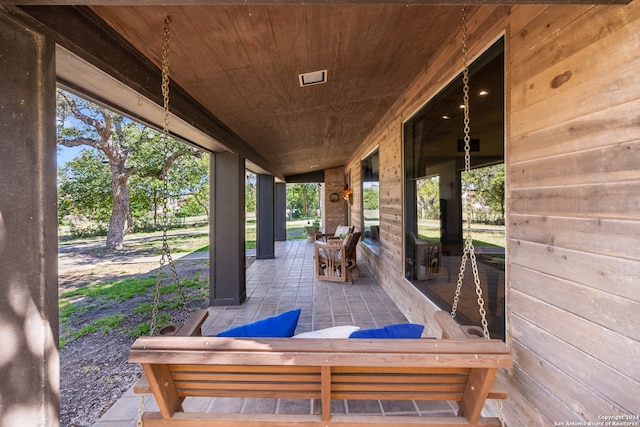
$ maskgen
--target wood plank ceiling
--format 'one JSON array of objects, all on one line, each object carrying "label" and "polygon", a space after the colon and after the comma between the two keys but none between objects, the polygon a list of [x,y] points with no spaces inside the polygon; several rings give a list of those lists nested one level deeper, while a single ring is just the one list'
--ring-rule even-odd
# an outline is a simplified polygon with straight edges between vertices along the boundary
[{"label": "wood plank ceiling", "polygon": [[[393,102],[459,27],[460,10],[457,6],[391,5],[217,5],[195,6],[92,6],[94,11],[146,57],[159,66],[165,15],[172,17],[170,63],[172,79],[212,113],[252,146],[285,175],[301,174],[344,165]],[[299,84],[298,74],[327,69],[328,83],[301,88]]]}]

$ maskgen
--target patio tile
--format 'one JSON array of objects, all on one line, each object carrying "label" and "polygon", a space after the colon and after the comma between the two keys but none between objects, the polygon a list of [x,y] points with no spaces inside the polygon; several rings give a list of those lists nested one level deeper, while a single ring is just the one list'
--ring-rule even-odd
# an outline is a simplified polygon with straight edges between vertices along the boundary
[{"label": "patio tile", "polygon": [[[342,414],[346,413],[346,400],[332,400],[330,405],[331,413],[336,414]],[[313,401],[313,414],[321,414],[321,402],[319,399]]]},{"label": "patio tile", "polygon": [[349,414],[382,414],[382,408],[379,400],[347,400],[346,402],[347,410]]},{"label": "patio tile", "polygon": [[277,413],[282,414],[311,414],[311,399],[279,399],[277,409]]},{"label": "patio tile", "polygon": [[455,403],[446,401],[415,401],[418,409],[422,415],[441,415],[445,416],[457,413],[457,407]]},{"label": "patio tile", "polygon": [[252,414],[275,414],[277,406],[277,399],[273,398],[246,398],[243,404],[241,409],[241,413]]},{"label": "patio tile", "polygon": [[207,412],[210,408],[214,399],[213,398],[193,397],[189,397],[184,400],[183,405],[184,410],[190,412]]},{"label": "patio tile", "polygon": [[244,398],[217,397],[213,399],[210,408],[211,412],[222,413],[240,413],[241,410],[244,403]]},{"label": "patio tile", "polygon": [[414,401],[381,400],[380,402],[385,415],[401,415],[405,414],[412,415],[419,415],[418,409]]}]

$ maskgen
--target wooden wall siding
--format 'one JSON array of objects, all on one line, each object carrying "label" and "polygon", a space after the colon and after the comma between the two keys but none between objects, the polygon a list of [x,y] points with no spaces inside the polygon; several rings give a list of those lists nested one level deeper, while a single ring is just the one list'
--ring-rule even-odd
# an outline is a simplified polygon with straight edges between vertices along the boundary
[{"label": "wooden wall siding", "polygon": [[[640,172],[638,167],[640,156],[638,103],[640,82],[636,72],[640,63],[638,44],[640,7],[578,7],[556,15],[551,7],[512,37],[510,129],[508,164],[510,211],[510,314],[513,353],[519,373],[510,384],[534,405],[535,413],[547,422],[566,420],[597,420],[597,415],[636,413],[640,378],[636,362],[639,355],[640,297],[637,279],[640,274],[640,252],[626,235],[638,231]],[[540,395],[527,393],[531,386],[540,391]],[[519,414],[525,424],[532,419]]]},{"label": "wooden wall siding", "polygon": [[[640,77],[640,1],[624,6],[524,6],[472,8],[469,15],[470,57],[475,56],[505,33],[506,82],[507,260],[508,336],[515,362],[515,367],[501,376],[510,394],[505,409],[509,426],[553,425],[556,421],[598,421],[598,415],[638,414],[640,386],[640,281]],[[360,252],[395,301],[402,307],[410,320],[426,324],[426,334],[436,334],[432,319],[435,306],[403,279],[402,156],[402,123],[461,70],[460,34],[445,43],[436,57],[397,100],[350,161],[354,189],[360,187],[359,159],[376,146],[380,146],[381,246],[379,257],[366,250]],[[352,216],[359,219],[359,210],[353,205]]]}]

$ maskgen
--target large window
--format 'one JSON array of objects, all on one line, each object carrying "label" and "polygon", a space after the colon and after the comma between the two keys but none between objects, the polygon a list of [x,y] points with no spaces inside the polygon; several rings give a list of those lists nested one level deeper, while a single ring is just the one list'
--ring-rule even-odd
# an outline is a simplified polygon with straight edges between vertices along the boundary
[{"label": "large window", "polygon": [[378,149],[362,161],[362,221],[364,233],[363,234],[363,242],[372,249],[375,253],[379,253],[379,190],[379,158]]},{"label": "large window", "polygon": [[[505,229],[504,224],[504,42],[500,40],[470,66],[470,85],[471,173],[465,174],[462,76],[458,76],[409,120],[404,125],[405,205],[406,254],[405,277],[417,288],[444,310],[450,310],[453,302],[464,243],[464,231],[470,221],[491,336],[504,338]],[[461,323],[481,325],[471,266],[467,264],[457,315]],[[467,217],[465,207],[468,202],[472,207],[472,214]]]}]

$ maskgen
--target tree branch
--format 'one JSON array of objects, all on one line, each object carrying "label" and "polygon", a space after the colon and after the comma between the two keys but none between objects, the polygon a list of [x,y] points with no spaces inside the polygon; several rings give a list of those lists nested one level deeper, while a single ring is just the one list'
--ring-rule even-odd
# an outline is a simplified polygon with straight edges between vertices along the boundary
[{"label": "tree branch", "polygon": [[188,155],[200,158],[203,154],[202,152],[194,148],[185,151],[181,151],[181,150],[171,153],[166,159],[162,167],[159,171],[150,171],[139,176],[143,177],[152,177],[156,178],[160,180],[164,180],[173,164],[182,156]]},{"label": "tree branch", "polygon": [[159,172],[158,175],[158,179],[163,180],[164,180],[167,175],[169,170],[175,161],[185,154],[186,153],[180,152],[175,152],[171,154],[170,154],[168,158],[166,160],[162,168]]},{"label": "tree branch", "polygon": [[83,137],[78,137],[67,139],[59,135],[56,142],[61,145],[68,147],[74,147],[83,145],[87,145],[95,148],[99,148],[99,141],[95,141],[95,140]]},{"label": "tree branch", "polygon": [[111,119],[108,114],[105,113],[105,110],[99,107],[98,108],[105,121],[104,123],[99,120],[87,115],[82,112],[77,103],[77,99],[62,91],[58,91],[71,111],[72,115],[83,123],[94,128],[99,135],[105,140],[109,139],[111,132]]}]

